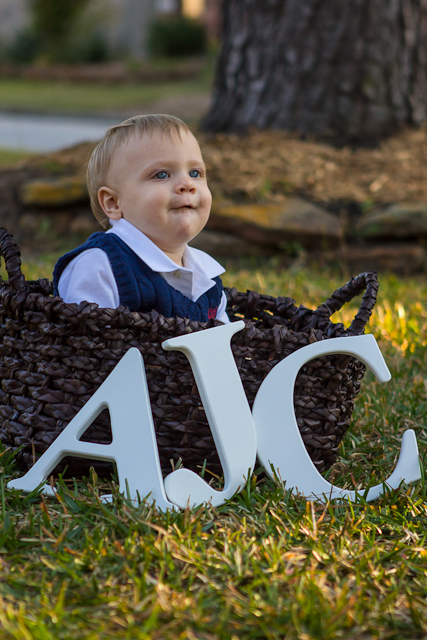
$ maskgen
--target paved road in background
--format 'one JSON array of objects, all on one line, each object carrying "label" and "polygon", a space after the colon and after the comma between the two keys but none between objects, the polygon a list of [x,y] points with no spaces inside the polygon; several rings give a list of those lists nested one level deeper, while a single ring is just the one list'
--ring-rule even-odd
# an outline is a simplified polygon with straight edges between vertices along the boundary
[{"label": "paved road in background", "polygon": [[122,120],[102,119],[44,115],[14,114],[0,112],[0,147],[14,149],[42,152],[55,151],[82,142],[99,140],[103,135],[108,127]]}]

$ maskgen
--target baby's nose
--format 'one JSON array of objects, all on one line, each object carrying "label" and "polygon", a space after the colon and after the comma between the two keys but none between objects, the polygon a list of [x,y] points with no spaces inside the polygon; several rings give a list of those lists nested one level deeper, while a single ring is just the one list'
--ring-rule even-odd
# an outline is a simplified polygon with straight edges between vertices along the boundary
[{"label": "baby's nose", "polygon": [[185,176],[180,180],[178,181],[177,186],[177,191],[181,193],[186,192],[194,192],[196,191],[196,187],[194,182],[191,178],[190,176]]}]

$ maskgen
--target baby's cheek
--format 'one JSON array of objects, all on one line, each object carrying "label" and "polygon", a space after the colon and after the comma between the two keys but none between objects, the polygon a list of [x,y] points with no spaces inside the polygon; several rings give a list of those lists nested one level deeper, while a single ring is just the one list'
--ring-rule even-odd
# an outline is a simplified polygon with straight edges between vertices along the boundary
[{"label": "baby's cheek", "polygon": [[207,188],[205,196],[202,200],[203,205],[203,209],[206,215],[209,216],[210,211],[212,204],[212,197],[211,192]]},{"label": "baby's cheek", "polygon": [[209,204],[209,208],[211,206],[212,202],[212,194],[209,189],[208,187],[207,190],[207,196]]}]

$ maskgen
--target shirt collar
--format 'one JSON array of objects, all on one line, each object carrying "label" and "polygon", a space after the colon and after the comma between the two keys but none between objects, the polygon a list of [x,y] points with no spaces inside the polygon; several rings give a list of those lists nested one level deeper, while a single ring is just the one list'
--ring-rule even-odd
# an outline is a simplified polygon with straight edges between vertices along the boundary
[{"label": "shirt collar", "polygon": [[165,273],[179,271],[185,272],[200,273],[212,279],[222,274],[225,270],[216,260],[206,253],[197,249],[187,246],[183,255],[183,261],[186,266],[180,267],[170,258],[142,232],[123,218],[119,220],[109,220],[112,227],[106,233],[114,233],[124,241],[153,271]]}]

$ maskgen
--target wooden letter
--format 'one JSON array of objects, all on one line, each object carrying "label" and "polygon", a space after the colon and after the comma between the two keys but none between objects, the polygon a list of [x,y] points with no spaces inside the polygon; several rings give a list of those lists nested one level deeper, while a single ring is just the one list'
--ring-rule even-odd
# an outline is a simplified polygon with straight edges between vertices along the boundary
[{"label": "wooden letter", "polygon": [[[354,501],[356,492],[341,489],[331,484],[317,471],[308,454],[298,429],[294,410],[293,395],[295,381],[299,370],[308,361],[319,356],[331,354],[346,354],[354,356],[371,368],[379,381],[384,382],[389,380],[391,376],[373,335],[363,335],[354,337],[341,337],[315,343],[298,350],[277,364],[264,380],[257,394],[253,408],[253,416],[258,442],[258,458],[270,477],[274,477],[271,464],[288,487],[296,489],[310,499],[318,499],[348,497]],[[416,437],[413,430],[407,430],[403,435],[400,457],[394,471],[384,483],[392,488],[397,488],[402,480],[407,483],[421,479]],[[383,493],[383,483],[369,489],[366,500],[373,500]],[[365,493],[361,488],[358,493]]]},{"label": "wooden letter", "polygon": [[233,323],[167,340],[162,345],[165,350],[177,350],[183,352],[190,362],[205,410],[224,473],[224,487],[222,491],[215,490],[198,475],[187,469],[178,469],[166,477],[165,482],[166,493],[169,499],[182,508],[210,501],[214,506],[218,506],[242,489],[254,467],[256,455],[256,436],[252,417],[239,374],[231,351],[230,340],[233,335],[245,327],[243,321]]},{"label": "wooden letter", "polygon": [[[34,465],[23,477],[10,481],[8,487],[30,492],[42,483],[64,456],[74,455],[92,459],[111,460],[116,462],[120,485],[120,491],[126,495],[128,489],[132,500],[149,496],[150,502],[154,501],[160,510],[173,509],[174,505],[167,500],[161,471],[144,366],[142,356],[136,348],[131,348],[121,360],[101,386]],[[100,412],[109,408],[113,440],[111,444],[97,444],[78,440]],[[51,487],[46,485],[43,490],[48,496],[53,494]],[[109,500],[112,496],[104,496],[102,500]]]}]

